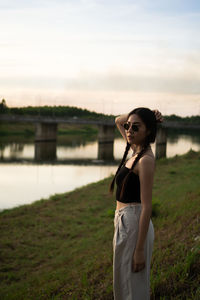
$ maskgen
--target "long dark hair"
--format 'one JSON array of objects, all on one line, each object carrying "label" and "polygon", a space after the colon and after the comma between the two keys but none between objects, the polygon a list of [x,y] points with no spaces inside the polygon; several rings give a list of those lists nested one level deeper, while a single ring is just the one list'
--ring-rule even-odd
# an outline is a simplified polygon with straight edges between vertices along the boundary
[{"label": "long dark hair", "polygon": [[[127,121],[130,115],[135,114],[139,116],[144,123],[146,127],[146,129],[150,132],[146,137],[143,147],[137,156],[132,166],[129,170],[122,183],[122,186],[120,194],[120,199],[116,200],[121,200],[124,194],[128,179],[133,169],[141,157],[146,151],[150,143],[154,143],[155,141],[157,130],[157,124],[155,115],[153,111],[147,108],[143,107],[140,107],[133,110],[128,114],[127,119]],[[116,172],[112,181],[109,187],[109,190],[110,194],[113,194],[114,186],[116,177],[121,168],[125,162],[127,156],[130,149],[131,144],[127,142],[123,157]]]}]

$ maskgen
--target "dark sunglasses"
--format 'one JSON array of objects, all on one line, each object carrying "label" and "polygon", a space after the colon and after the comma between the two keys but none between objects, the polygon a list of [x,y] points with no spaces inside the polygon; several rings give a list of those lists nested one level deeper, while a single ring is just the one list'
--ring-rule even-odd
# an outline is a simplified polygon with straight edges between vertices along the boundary
[{"label": "dark sunglasses", "polygon": [[129,123],[127,122],[128,123],[124,123],[123,126],[125,130],[128,130],[130,127],[130,125],[133,132],[134,131],[138,131],[139,129],[137,125]]}]

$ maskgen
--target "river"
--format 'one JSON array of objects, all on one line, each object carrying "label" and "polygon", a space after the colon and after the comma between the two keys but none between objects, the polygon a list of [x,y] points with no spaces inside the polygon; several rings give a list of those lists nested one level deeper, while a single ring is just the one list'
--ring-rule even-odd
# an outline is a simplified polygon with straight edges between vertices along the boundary
[{"label": "river", "polygon": [[[56,150],[56,160],[52,161],[43,161],[39,162],[35,161],[35,145],[33,140],[25,140],[18,137],[16,142],[12,137],[12,140],[0,139],[0,152],[1,150],[0,166],[1,170],[0,175],[0,210],[8,209],[25,204],[29,204],[42,198],[46,198],[57,193],[63,193],[74,189],[92,182],[98,181],[116,172],[117,166],[116,162],[109,164],[97,160],[98,147],[98,143],[96,139],[89,141],[85,141],[84,139],[78,140],[74,138],[68,138],[60,136],[57,141]],[[186,132],[172,132],[168,134],[167,149],[166,157],[171,157],[177,154],[183,154],[192,149],[196,151],[200,151],[200,140],[199,131],[189,134]],[[122,138],[116,138],[114,142],[114,160],[120,160],[124,152],[125,142]],[[153,143],[152,148],[155,155],[155,146]]]}]

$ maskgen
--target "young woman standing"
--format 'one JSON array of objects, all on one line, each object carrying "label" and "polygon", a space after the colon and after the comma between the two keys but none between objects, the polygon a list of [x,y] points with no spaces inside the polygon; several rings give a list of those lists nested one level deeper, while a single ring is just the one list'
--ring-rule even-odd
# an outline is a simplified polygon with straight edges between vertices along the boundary
[{"label": "young woman standing", "polygon": [[[155,169],[155,158],[151,148],[150,144],[155,142],[157,127],[157,122],[163,122],[162,114],[157,110],[153,111],[147,108],[140,107],[133,110],[127,115],[118,116],[115,120],[116,125],[126,142],[126,148],[122,160],[110,185],[110,192],[113,193],[115,180],[117,185],[116,194],[116,206],[114,222],[113,253],[113,291],[115,300],[146,300],[150,299],[150,266],[154,240],[154,228],[151,220],[152,204],[152,195],[153,181]],[[126,161],[126,158],[130,148],[133,150],[132,157]]]}]

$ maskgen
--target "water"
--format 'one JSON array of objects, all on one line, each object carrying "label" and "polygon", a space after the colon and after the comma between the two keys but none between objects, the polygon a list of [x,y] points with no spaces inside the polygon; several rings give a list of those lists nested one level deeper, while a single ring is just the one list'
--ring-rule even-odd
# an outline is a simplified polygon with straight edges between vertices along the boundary
[{"label": "water", "polygon": [[[34,160],[35,154],[35,146],[33,141],[25,142],[20,142],[19,136],[17,142],[5,141],[0,143],[0,166],[1,170],[0,175],[0,209],[12,208],[19,205],[31,203],[42,198],[46,198],[56,193],[63,193],[92,182],[98,181],[116,172],[117,165],[99,164],[97,161],[98,145],[97,140],[89,141],[72,140],[65,143],[65,138],[59,138],[57,142],[56,155],[58,164],[53,160],[49,162],[41,163]],[[167,153],[167,157],[171,157],[177,154],[182,154],[191,149],[196,151],[200,151],[200,141],[199,132],[193,132],[189,134],[187,132],[177,133],[173,131],[168,133]],[[114,158],[117,160],[121,159],[125,148],[125,141],[121,138],[116,138],[114,142]],[[152,144],[152,149],[155,155],[155,146]],[[129,156],[132,154],[130,150]],[[83,162],[80,165],[79,161]]]}]

